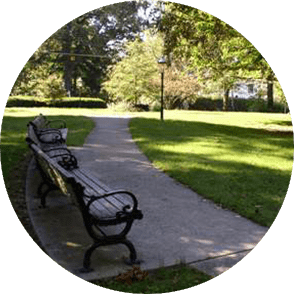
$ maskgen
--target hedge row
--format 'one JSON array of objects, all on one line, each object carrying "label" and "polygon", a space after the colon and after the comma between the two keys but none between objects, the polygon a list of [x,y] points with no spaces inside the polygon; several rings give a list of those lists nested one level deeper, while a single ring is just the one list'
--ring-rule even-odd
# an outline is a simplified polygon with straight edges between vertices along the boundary
[{"label": "hedge row", "polygon": [[[46,107],[69,108],[107,108],[105,101],[99,98],[84,98],[74,97],[59,99],[51,99],[51,100],[43,98],[27,97],[20,97],[16,96],[14,97],[10,97],[7,102],[6,107]],[[230,99],[229,104],[229,108],[228,110],[232,111],[255,112],[267,112],[267,101],[262,99],[242,99]],[[177,108],[195,110],[200,110],[219,111],[223,109],[223,99],[198,98],[195,102],[188,104],[188,105],[184,103]],[[285,112],[285,106],[280,103],[275,103],[274,106],[273,112]],[[140,111],[144,110],[145,111],[149,111],[149,105],[139,104],[133,106],[134,110]]]},{"label": "hedge row", "polygon": [[27,97],[10,97],[7,102],[6,107],[45,107],[68,108],[107,108],[106,102],[99,98],[77,98],[73,97],[60,99],[50,99],[52,100],[47,99]]},{"label": "hedge row", "polygon": [[[243,99],[237,98],[239,99],[230,99],[229,101],[228,110],[231,111],[254,112],[268,112],[267,102],[266,100],[253,98],[249,99]],[[198,98],[195,102],[188,105],[188,109],[193,110],[200,110],[219,111],[223,109],[223,99],[215,99],[215,100],[207,98]],[[285,106],[280,103],[274,103],[274,106],[272,112],[285,112]]]}]

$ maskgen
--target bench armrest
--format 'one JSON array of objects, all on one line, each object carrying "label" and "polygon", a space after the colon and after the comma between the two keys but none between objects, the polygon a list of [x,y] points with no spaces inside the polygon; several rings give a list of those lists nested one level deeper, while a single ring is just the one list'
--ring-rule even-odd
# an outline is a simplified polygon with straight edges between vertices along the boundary
[{"label": "bench armrest", "polygon": [[88,196],[90,197],[83,196],[86,198],[90,198],[85,208],[89,211],[91,204],[92,204],[96,201],[102,199],[104,199],[113,195],[124,194],[126,194],[131,197],[133,203],[132,204],[132,210],[130,205],[126,204],[121,211],[117,212],[116,216],[118,220],[121,219],[125,218],[134,219],[140,219],[144,218],[142,213],[138,208],[138,202],[134,194],[128,191],[124,190],[115,190],[106,193],[100,196]]}]

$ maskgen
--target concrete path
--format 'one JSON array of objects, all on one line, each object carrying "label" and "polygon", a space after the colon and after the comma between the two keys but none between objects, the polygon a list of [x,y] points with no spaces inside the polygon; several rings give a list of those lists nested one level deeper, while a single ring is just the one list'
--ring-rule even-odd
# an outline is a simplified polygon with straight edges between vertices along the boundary
[{"label": "concrete path", "polygon": [[[95,117],[96,127],[87,139],[86,144],[81,148],[71,148],[78,160],[80,166],[87,169],[113,189],[123,188],[133,192],[137,196],[140,208],[144,215],[144,219],[135,222],[128,236],[135,246],[139,257],[143,261],[141,268],[147,270],[155,269],[162,266],[169,266],[184,262],[214,276],[221,274],[242,259],[261,239],[269,228],[260,226],[232,212],[219,208],[210,201],[204,199],[155,168],[139,150],[133,141],[128,130],[129,118],[119,117]],[[68,204],[67,200],[58,193],[51,193],[48,197],[48,204],[49,208],[43,209],[38,208],[39,202],[36,195],[38,174],[32,161],[28,172],[27,189],[28,205],[32,221],[44,247],[50,257],[66,269],[86,280],[114,276],[131,268],[123,264],[122,259],[128,255],[127,249],[120,245],[101,247],[93,254],[92,263],[95,271],[87,274],[82,274],[78,271],[81,267],[85,249],[92,243],[85,231],[79,211],[74,207]]]}]

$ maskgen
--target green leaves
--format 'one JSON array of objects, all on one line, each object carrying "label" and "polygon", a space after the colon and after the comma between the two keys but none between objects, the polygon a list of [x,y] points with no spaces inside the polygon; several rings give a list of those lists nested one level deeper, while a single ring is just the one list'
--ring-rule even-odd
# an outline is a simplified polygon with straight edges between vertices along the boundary
[{"label": "green leaves", "polygon": [[[106,69],[113,62],[113,58],[122,47],[123,43],[127,40],[133,40],[136,34],[149,26],[148,22],[149,18],[144,18],[137,12],[147,10],[152,4],[146,1],[127,1],[103,7],[89,12],[75,19],[60,29],[47,40],[33,55],[23,70],[16,83],[12,93],[14,95],[19,95],[64,96],[64,91],[69,96],[85,96],[98,97],[100,90],[102,81],[105,76]],[[42,84],[46,83],[50,83],[50,79],[54,81],[54,88],[53,94],[47,89],[41,92]],[[151,18],[156,21],[156,12],[151,9],[149,13]],[[34,87],[39,87],[38,92]],[[28,82],[31,84],[27,87]],[[59,83],[55,83],[56,79]]]},{"label": "green leaves", "polygon": [[[164,35],[165,47],[166,54],[171,54],[176,58],[184,58],[190,62],[190,69],[197,72],[199,80],[203,82],[207,80],[214,81],[220,89],[227,91],[231,89],[235,82],[242,80],[253,79],[259,79],[271,83],[276,80],[274,73],[268,64],[254,46],[239,33],[227,24],[216,17],[194,8],[174,3],[168,3],[163,19],[162,31]],[[269,100],[273,99],[270,95],[270,91],[268,92]],[[224,97],[224,102],[229,97]]]},{"label": "green leaves", "polygon": [[134,104],[138,103],[140,99],[150,99],[154,94],[154,87],[151,81],[159,78],[159,72],[157,60],[161,55],[162,51],[162,46],[161,39],[150,35],[148,32],[145,32],[146,38],[144,42],[138,37],[134,42],[129,42],[125,47],[126,56],[123,57],[116,65],[109,68],[108,80],[104,84],[104,88],[111,97],[112,101],[119,101],[124,100],[132,102]]}]

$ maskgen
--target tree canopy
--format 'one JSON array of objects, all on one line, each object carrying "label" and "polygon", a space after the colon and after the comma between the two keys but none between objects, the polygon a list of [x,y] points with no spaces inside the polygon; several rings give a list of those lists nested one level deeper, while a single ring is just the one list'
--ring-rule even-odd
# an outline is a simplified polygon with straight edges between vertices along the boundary
[{"label": "tree canopy", "polygon": [[189,68],[197,73],[198,77],[204,84],[206,80],[213,81],[219,85],[223,90],[224,96],[224,109],[227,109],[229,91],[237,80],[257,79],[256,78],[265,80],[268,84],[268,100],[269,108],[271,108],[273,100],[272,85],[276,78],[270,67],[263,57],[252,44],[239,33],[226,23],[215,17],[198,9],[191,7],[175,3],[167,3],[167,7],[162,22],[161,30],[164,34],[165,46],[165,53],[176,58],[180,56],[186,58]]},{"label": "tree canopy", "polygon": [[157,79],[159,71],[157,61],[162,53],[162,44],[160,39],[147,33],[144,41],[138,36],[135,41],[127,43],[125,47],[125,56],[123,56],[119,62],[114,65],[109,67],[108,81],[104,85],[104,89],[108,92],[111,97],[112,101],[119,101],[123,100],[137,104],[140,99],[151,100],[156,94],[154,84],[152,80]]},{"label": "tree canopy", "polygon": [[[27,94],[34,93],[33,89],[28,87],[24,88],[26,80],[35,78],[30,72],[36,71],[46,64],[48,65],[47,72],[48,78],[53,72],[62,74],[63,84],[59,86],[64,88],[67,96],[74,96],[79,95],[96,97],[99,93],[106,70],[107,66],[113,62],[113,58],[121,48],[126,40],[134,40],[137,33],[156,23],[158,16],[156,7],[149,7],[152,5],[147,1],[129,1],[106,6],[92,11],[77,18],[63,27],[50,37],[32,56],[22,71],[12,92],[28,92]],[[147,19],[144,14],[148,8],[149,16]],[[78,88],[79,83],[83,86]]]},{"label": "tree canopy", "polygon": [[[109,67],[109,72],[108,79],[104,84],[104,88],[109,94],[111,99],[116,102],[123,100],[135,104],[147,102],[150,103],[158,101],[161,86],[160,73],[163,70],[159,68],[158,62],[163,53],[163,40],[160,33],[154,35],[149,31],[145,31],[143,40],[138,36],[135,41],[130,41],[125,47],[125,54],[118,63]],[[173,108],[180,105],[185,101],[189,100],[200,89],[199,84],[194,75],[189,75],[183,68],[183,62],[179,61],[172,61],[164,70],[165,108]]]},{"label": "tree canopy", "polygon": [[164,54],[168,63],[165,69],[165,107],[170,108],[182,105],[183,102],[193,100],[200,90],[207,93],[211,87],[223,95],[223,109],[228,110],[230,91],[241,82],[259,81],[267,85],[268,111],[273,108],[274,85],[277,92],[285,101],[285,97],[273,71],[261,54],[251,43],[232,27],[214,16],[195,8],[175,3],[158,1],[154,3],[147,0],[122,2],[97,9],[78,17],[64,26],[45,41],[29,60],[18,77],[11,94],[29,95],[50,97],[73,96],[97,97],[103,95],[113,101],[126,100],[134,104],[141,102],[153,102],[158,99],[160,91],[160,81],[157,60]]}]

